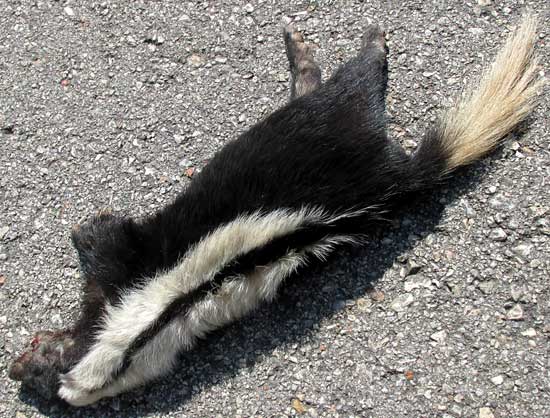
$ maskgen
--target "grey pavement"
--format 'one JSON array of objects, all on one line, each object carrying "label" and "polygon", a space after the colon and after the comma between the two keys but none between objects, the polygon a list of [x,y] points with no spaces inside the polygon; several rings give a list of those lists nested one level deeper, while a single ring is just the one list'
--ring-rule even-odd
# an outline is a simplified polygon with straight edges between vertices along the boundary
[{"label": "grey pavement", "polygon": [[520,135],[512,135],[495,154],[461,173],[443,187],[423,196],[386,228],[373,234],[372,242],[363,249],[343,251],[325,267],[315,267],[304,276],[289,282],[276,302],[262,307],[252,316],[208,337],[196,350],[185,355],[176,372],[157,383],[90,408],[73,409],[40,400],[7,378],[7,365],[35,330],[68,326],[79,308],[80,282],[76,256],[69,239],[70,226],[105,207],[133,215],[149,214],[172,200],[219,148],[288,99],[288,71],[280,29],[283,22],[293,21],[317,47],[316,56],[326,77],[358,48],[362,28],[370,21],[379,21],[387,30],[390,50],[389,127],[391,136],[412,150],[436,115],[481,72],[522,12],[529,8],[541,16],[539,49],[543,74],[550,60],[550,3],[544,0],[316,1],[106,1],[0,0],[0,416],[197,417],[307,416],[346,417],[550,417],[550,194],[550,96],[548,88],[542,93],[540,104]]}]

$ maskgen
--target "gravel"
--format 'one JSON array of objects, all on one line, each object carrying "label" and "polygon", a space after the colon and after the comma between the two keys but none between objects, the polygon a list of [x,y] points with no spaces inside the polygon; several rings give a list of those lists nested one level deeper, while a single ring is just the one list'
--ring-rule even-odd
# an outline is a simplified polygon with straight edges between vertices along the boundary
[{"label": "gravel", "polygon": [[[5,0],[0,8],[0,167],[0,377],[0,417],[63,416],[139,417],[317,416],[336,417],[541,417],[550,415],[550,377],[548,360],[550,331],[549,129],[550,97],[546,88],[534,115],[520,135],[512,135],[494,155],[464,171],[434,193],[426,194],[362,249],[344,251],[326,267],[317,267],[287,285],[275,303],[262,307],[253,316],[208,337],[197,349],[185,356],[175,373],[155,384],[87,409],[72,409],[38,400],[7,379],[7,365],[35,330],[68,325],[78,309],[80,284],[77,259],[69,241],[69,227],[104,207],[137,216],[149,213],[174,199],[219,147],[288,100],[288,76],[280,30],[282,22],[293,21],[318,48],[316,56],[326,76],[355,52],[365,23],[379,20],[387,30],[390,50],[389,133],[408,148],[415,148],[427,126],[492,57],[512,24],[527,7],[541,14],[541,22],[550,21],[550,3],[544,0],[456,1],[315,1],[281,2],[224,0],[215,2],[71,0],[67,1]],[[550,27],[542,23],[538,48],[544,65],[550,62]]]}]

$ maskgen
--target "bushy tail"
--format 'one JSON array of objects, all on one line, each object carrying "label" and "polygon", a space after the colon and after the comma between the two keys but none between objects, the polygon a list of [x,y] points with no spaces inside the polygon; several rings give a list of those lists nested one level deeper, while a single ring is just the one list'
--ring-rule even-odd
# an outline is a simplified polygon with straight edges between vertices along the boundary
[{"label": "bushy tail", "polygon": [[428,132],[419,149],[411,160],[415,172],[412,188],[416,189],[425,186],[427,182],[433,182],[460,167],[470,164],[486,154],[498,145],[500,141],[528,116],[535,104],[536,97],[544,82],[537,74],[538,59],[534,54],[537,20],[533,15],[525,15],[520,24],[509,37],[490,68],[485,71],[478,85],[466,93],[456,105],[445,112],[436,126]]}]

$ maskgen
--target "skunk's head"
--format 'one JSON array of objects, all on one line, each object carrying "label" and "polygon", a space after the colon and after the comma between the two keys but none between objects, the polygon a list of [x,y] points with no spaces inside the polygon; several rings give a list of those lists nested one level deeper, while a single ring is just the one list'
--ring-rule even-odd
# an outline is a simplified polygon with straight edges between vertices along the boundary
[{"label": "skunk's head", "polygon": [[73,244],[79,256],[80,268],[85,280],[93,279],[98,281],[105,290],[112,286],[120,286],[136,262],[136,248],[139,244],[139,238],[136,232],[137,227],[132,219],[112,214],[110,211],[102,211],[83,224],[73,227],[71,236]]},{"label": "skunk's head", "polygon": [[107,301],[115,301],[128,276],[135,254],[131,243],[136,241],[133,232],[134,223],[129,219],[113,215],[108,212],[102,212],[83,225],[73,228],[72,241],[78,253],[83,280],[83,291],[79,318],[70,330],[56,331],[41,331],[35,335],[23,354],[14,361],[9,372],[9,377],[14,380],[21,381],[23,385],[37,392],[47,399],[57,398],[57,393],[61,385],[60,376],[68,372],[84,355],[94,336],[94,331],[100,321]]},{"label": "skunk's head", "polygon": [[42,395],[45,399],[52,399],[57,397],[57,392],[60,386],[59,375],[67,371],[71,365],[71,352],[74,345],[74,341],[69,331],[39,331],[30,342],[25,352],[14,361],[11,366],[9,372],[9,377],[14,380],[21,381],[23,385],[34,390]]}]

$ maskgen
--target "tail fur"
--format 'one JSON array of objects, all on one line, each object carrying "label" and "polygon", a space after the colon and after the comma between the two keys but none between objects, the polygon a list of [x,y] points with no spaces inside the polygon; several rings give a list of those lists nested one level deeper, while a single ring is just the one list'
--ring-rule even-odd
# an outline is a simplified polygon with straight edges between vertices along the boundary
[{"label": "tail fur", "polygon": [[536,37],[537,18],[530,14],[524,16],[520,24],[509,37],[496,57],[492,66],[485,71],[478,85],[465,93],[463,97],[456,105],[445,112],[437,125],[428,132],[419,149],[412,159],[413,166],[423,179],[418,178],[412,189],[422,187],[422,183],[434,181],[443,177],[458,168],[472,163],[494,149],[506,135],[515,129],[529,114],[535,105],[537,93],[545,82],[537,73],[538,58],[534,52]]}]

